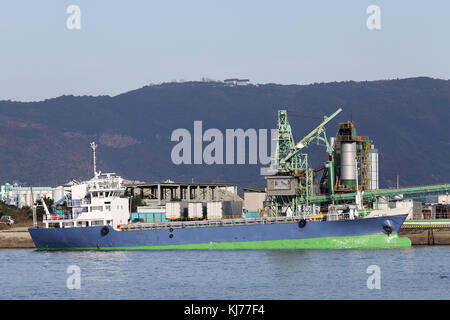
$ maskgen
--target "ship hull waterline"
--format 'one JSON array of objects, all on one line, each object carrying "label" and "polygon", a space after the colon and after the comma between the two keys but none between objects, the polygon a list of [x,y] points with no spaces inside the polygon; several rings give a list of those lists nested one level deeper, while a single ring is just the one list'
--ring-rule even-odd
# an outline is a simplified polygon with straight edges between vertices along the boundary
[{"label": "ship hull waterline", "polygon": [[[411,241],[405,237],[401,237],[397,234],[407,215],[403,215],[336,221],[310,221],[302,228],[297,222],[266,224],[233,225],[201,227],[133,230],[125,231],[117,231],[108,226],[108,233],[102,232],[103,226],[90,227],[60,228],[51,229],[34,227],[29,229],[30,234],[38,250],[278,250],[307,249],[396,248],[404,248],[411,247]],[[387,224],[392,225],[392,230],[389,234],[383,227]]]}]

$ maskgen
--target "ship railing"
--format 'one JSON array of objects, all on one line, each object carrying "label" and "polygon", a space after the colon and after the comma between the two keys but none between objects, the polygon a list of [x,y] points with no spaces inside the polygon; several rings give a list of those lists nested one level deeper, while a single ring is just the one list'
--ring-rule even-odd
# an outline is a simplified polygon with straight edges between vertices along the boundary
[{"label": "ship railing", "polygon": [[63,212],[65,213],[55,214],[51,214],[49,218],[47,218],[45,214],[43,217],[43,221],[46,222],[55,222],[69,220],[75,220],[78,215],[71,214],[73,213]]},{"label": "ship railing", "polygon": [[216,226],[246,225],[251,224],[270,224],[283,223],[296,222],[304,218],[299,216],[287,217],[265,217],[233,219],[209,220],[187,221],[172,221],[168,222],[148,223],[140,223],[125,225],[121,229],[125,231],[128,230],[156,229],[181,228],[205,227]]},{"label": "ship railing", "polygon": [[80,207],[82,205],[89,205],[91,204],[91,200],[89,199],[72,199],[72,203],[71,201],[72,207]]}]

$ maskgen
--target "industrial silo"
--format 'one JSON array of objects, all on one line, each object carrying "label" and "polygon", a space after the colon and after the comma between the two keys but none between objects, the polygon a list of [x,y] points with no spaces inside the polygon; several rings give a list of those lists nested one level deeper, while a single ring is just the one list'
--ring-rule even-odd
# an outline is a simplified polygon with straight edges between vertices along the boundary
[{"label": "industrial silo", "polygon": [[65,194],[64,187],[62,186],[57,186],[59,187],[52,188],[52,197],[54,201],[55,202],[63,198]]},{"label": "industrial silo", "polygon": [[374,190],[379,189],[379,180],[378,159],[378,150],[374,148],[373,147],[370,151],[370,160],[369,173],[370,181],[369,188],[370,190]]},{"label": "industrial silo", "polygon": [[341,147],[341,180],[343,185],[356,185],[356,142],[342,142]]}]

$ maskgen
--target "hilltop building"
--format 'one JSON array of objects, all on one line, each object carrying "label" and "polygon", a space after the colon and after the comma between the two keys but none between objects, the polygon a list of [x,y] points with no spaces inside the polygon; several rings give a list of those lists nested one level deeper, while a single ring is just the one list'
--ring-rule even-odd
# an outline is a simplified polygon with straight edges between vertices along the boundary
[{"label": "hilltop building", "polygon": [[246,86],[250,84],[250,80],[248,79],[241,79],[234,78],[230,79],[225,79],[224,82],[226,85],[233,86]]}]

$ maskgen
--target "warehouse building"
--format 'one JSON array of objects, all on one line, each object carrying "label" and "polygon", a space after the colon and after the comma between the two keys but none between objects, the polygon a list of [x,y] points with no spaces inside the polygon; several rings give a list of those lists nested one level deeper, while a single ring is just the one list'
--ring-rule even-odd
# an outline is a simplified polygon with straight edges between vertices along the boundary
[{"label": "warehouse building", "polygon": [[139,196],[147,206],[163,206],[170,201],[211,201],[234,200],[242,200],[237,193],[237,184],[206,183],[181,183],[170,181],[166,181],[164,182],[159,182],[140,184],[130,184],[126,185],[127,190],[126,191],[127,196]]},{"label": "warehouse building", "polygon": [[44,198],[49,198],[53,199],[56,188],[48,187],[28,187],[20,186],[16,184],[10,184],[6,183],[6,184],[0,186],[0,199],[9,205],[13,205],[20,208],[27,206],[31,207],[34,201]]},{"label": "warehouse building", "polygon": [[131,217],[132,221],[149,222],[159,222],[166,221],[166,204],[174,201],[191,202],[230,201],[242,201],[237,192],[237,184],[207,183],[179,183],[168,180],[164,182],[158,182],[138,184],[126,184],[126,195],[141,198],[145,206],[138,206],[136,212],[131,212]]}]

